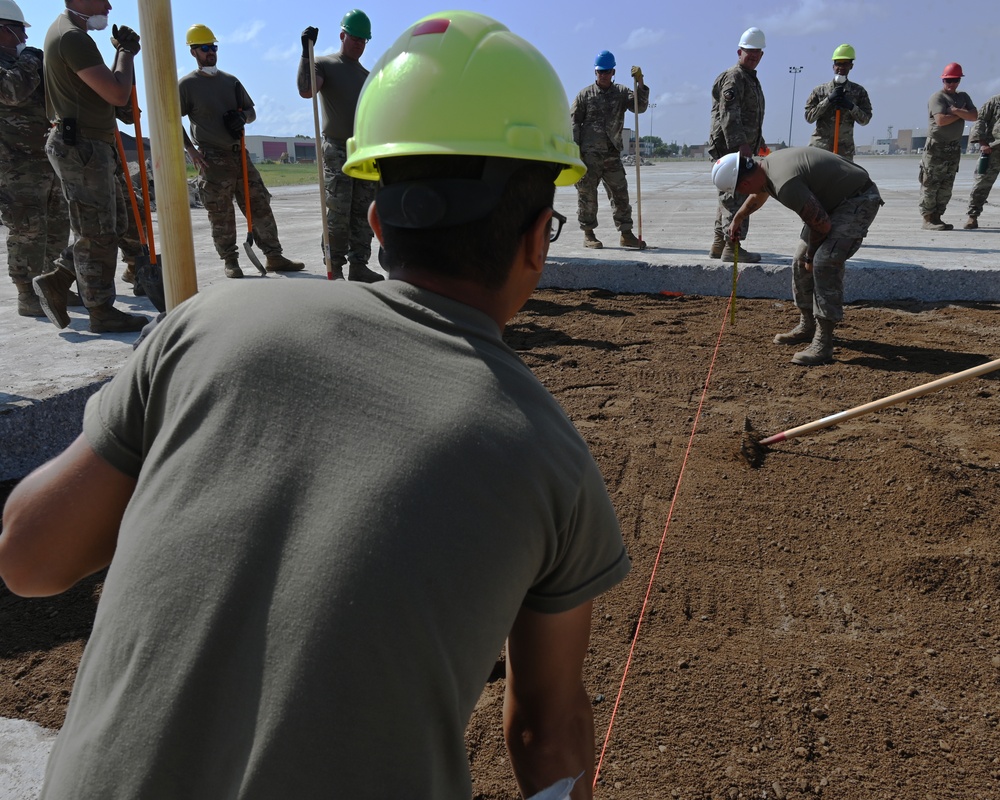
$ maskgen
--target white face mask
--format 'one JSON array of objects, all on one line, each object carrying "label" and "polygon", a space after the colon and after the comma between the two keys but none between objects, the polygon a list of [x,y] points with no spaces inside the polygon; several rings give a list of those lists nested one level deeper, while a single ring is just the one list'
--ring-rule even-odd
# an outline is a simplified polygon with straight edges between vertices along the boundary
[{"label": "white face mask", "polygon": [[76,11],[70,10],[70,12],[80,18],[86,20],[86,29],[98,31],[103,30],[108,26],[108,17],[106,14],[89,16]]},{"label": "white face mask", "polygon": [[218,68],[214,66],[200,66],[199,70],[207,75],[213,76],[217,74]]},{"label": "white face mask", "polygon": [[21,53],[22,53],[26,46],[26,42],[20,42],[16,47],[16,53],[19,57]]},{"label": "white face mask", "polygon": [[838,84],[844,84],[847,80],[847,75],[837,74],[834,78],[834,82]]}]

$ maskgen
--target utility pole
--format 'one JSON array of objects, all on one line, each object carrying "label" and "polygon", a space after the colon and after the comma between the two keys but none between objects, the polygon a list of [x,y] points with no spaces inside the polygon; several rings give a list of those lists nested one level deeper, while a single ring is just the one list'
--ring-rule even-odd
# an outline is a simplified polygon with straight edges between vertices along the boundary
[{"label": "utility pole", "polygon": [[797,75],[804,69],[801,65],[797,67],[793,66],[789,67],[789,71],[793,76],[793,86],[792,93],[790,117],[788,141],[787,143],[790,148],[792,144],[792,127],[794,115],[795,90]]}]

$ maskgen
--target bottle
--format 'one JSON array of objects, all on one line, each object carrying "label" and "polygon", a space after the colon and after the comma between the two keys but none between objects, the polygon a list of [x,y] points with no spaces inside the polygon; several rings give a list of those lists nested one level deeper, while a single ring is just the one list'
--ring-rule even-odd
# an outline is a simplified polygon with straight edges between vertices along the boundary
[{"label": "bottle", "polygon": [[987,173],[988,171],[990,159],[990,154],[985,153],[981,153],[978,161],[976,170],[977,174],[983,175]]}]

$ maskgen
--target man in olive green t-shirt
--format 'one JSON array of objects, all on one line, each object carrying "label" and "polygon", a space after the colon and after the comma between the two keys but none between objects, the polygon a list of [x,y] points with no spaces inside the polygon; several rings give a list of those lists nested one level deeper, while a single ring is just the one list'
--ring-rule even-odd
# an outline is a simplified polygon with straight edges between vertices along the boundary
[{"label": "man in olive green t-shirt", "polygon": [[[89,330],[96,333],[138,331],[149,321],[145,316],[125,313],[114,307],[115,293],[114,276],[119,240],[127,228],[127,209],[122,188],[116,176],[119,164],[115,141],[116,120],[115,107],[130,103],[133,81],[133,61],[140,48],[138,34],[124,26],[114,28],[111,42],[117,49],[112,67],[106,66],[97,47],[87,32],[106,28],[111,5],[105,0],[66,0],[66,10],[52,24],[45,38],[43,66],[48,117],[54,122],[47,139],[46,154],[62,184],[75,237],[73,260],[80,293],[90,317]],[[60,329],[71,323],[66,308],[73,272],[64,264],[32,281],[46,316]]]},{"label": "man in olive green t-shirt", "polygon": [[793,260],[793,297],[801,316],[798,325],[787,333],[780,333],[773,339],[776,344],[810,343],[806,349],[794,354],[791,362],[805,366],[827,363],[833,359],[833,328],[843,317],[843,293],[845,261],[858,251],[882,203],[877,187],[863,168],[828,151],[813,147],[781,149],[761,159],[744,159],[737,153],[724,156],[713,168],[713,180],[720,191],[735,191],[749,196],[735,216],[726,234],[730,242],[739,239],[742,222],[772,197],[799,215],[804,224],[799,245]]}]

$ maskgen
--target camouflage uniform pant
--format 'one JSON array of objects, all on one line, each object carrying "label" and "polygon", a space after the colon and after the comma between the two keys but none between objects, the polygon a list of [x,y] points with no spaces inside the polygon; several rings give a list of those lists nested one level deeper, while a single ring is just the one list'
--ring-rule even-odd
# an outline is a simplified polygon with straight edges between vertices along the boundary
[{"label": "camouflage uniform pant", "polygon": [[348,263],[352,265],[367,266],[371,255],[373,232],[368,221],[368,210],[375,197],[378,183],[372,181],[353,179],[343,173],[342,168],[347,158],[345,144],[323,138],[324,179],[326,196],[328,234],[331,253],[331,267],[338,267]]},{"label": "camouflage uniform pant", "polygon": [[793,259],[793,298],[798,309],[805,314],[837,322],[843,319],[843,291],[846,260],[856,253],[883,203],[877,188],[873,183],[865,190],[844,201],[830,214],[831,231],[815,253],[811,272],[805,269],[803,259],[807,251],[810,232],[809,226],[803,226],[800,243]]},{"label": "camouflage uniform pant", "polygon": [[[724,192],[719,192],[715,228],[716,235],[721,235],[724,240],[728,240],[727,232],[736,214],[746,200],[748,196],[743,194]],[[741,225],[739,237],[741,241],[746,238],[749,228],[749,216]]]},{"label": "camouflage uniform pant", "polygon": [[1000,146],[992,149],[988,164],[987,172],[983,174],[975,173],[968,209],[968,217],[978,218],[981,213],[994,184],[1000,174]]},{"label": "camouflage uniform pant", "polygon": [[958,171],[961,155],[960,142],[940,143],[928,142],[921,162],[919,175],[922,188],[920,210],[923,215],[943,214],[951,198],[955,177]]},{"label": "camouflage uniform pant", "polygon": [[[233,204],[234,198],[244,217],[246,213],[243,178],[243,162],[240,147],[236,145],[233,150],[222,150],[202,147],[201,152],[208,165],[198,180],[199,195],[208,213],[214,244],[221,259],[238,256],[236,220]],[[277,227],[270,205],[270,195],[254,165],[248,159],[247,165],[253,236],[254,241],[266,255],[280,254],[282,250],[278,237]]]},{"label": "camouflage uniform pant", "polygon": [[83,303],[88,309],[111,304],[115,297],[114,275],[118,242],[127,227],[126,207],[121,185],[117,179],[118,156],[114,145],[95,139],[80,138],[76,145],[65,145],[59,125],[50,131],[46,145],[46,154],[62,185],[69,210],[70,226],[77,239],[72,247],[78,286]]},{"label": "camouflage uniform pant", "polygon": [[0,164],[0,219],[8,230],[7,237],[8,271],[13,282],[20,288],[30,289],[32,278],[52,269],[53,262],[67,244],[70,227],[68,212],[60,183],[48,159],[24,159],[17,163]]},{"label": "camouflage uniform pant", "polygon": [[615,227],[622,233],[631,231],[633,226],[632,211],[629,201],[628,187],[626,173],[620,157],[617,153],[607,154],[590,152],[582,154],[582,158],[587,168],[587,173],[576,184],[578,195],[578,218],[581,229],[592,230],[598,226],[597,211],[597,183],[603,183],[612,208]]}]

